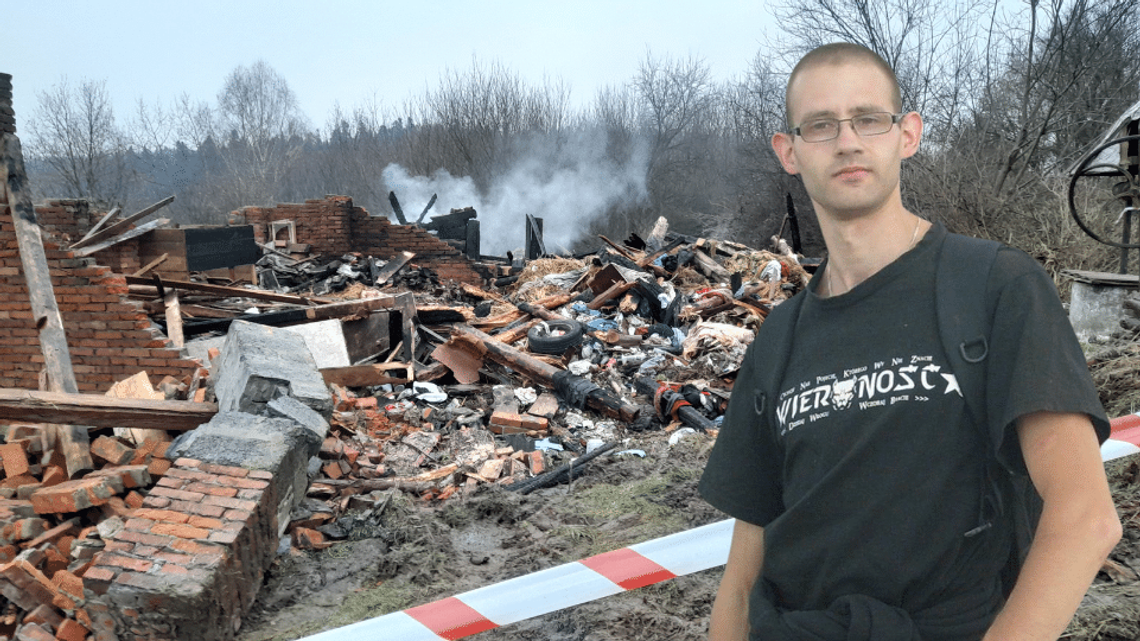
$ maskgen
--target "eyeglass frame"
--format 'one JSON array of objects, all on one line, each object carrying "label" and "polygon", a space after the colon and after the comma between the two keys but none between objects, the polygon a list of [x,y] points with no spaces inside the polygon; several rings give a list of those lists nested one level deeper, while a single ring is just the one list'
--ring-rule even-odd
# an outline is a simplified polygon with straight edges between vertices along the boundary
[{"label": "eyeglass frame", "polygon": [[[899,124],[902,120],[909,112],[894,113],[885,111],[876,111],[859,114],[850,118],[843,119],[827,118],[815,118],[802,122],[788,131],[790,135],[799,135],[805,142],[810,144],[826,142],[837,139],[841,131],[841,127],[842,123],[847,122],[851,124],[852,131],[861,137],[870,136],[876,136],[886,134],[894,125]],[[853,120],[873,114],[886,114],[890,116],[891,123],[886,129],[881,132],[869,134],[864,134],[858,131]],[[836,121],[835,136],[819,140],[808,140],[804,137],[801,129],[804,124],[817,121]]]}]

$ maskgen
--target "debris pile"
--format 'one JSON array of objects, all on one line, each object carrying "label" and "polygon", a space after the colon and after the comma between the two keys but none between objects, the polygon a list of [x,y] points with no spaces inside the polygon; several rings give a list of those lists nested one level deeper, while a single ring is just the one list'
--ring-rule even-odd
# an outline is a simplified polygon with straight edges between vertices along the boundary
[{"label": "debris pile", "polygon": [[[159,570],[206,572],[177,560],[146,558],[157,526],[171,540],[149,552],[170,555],[180,533],[192,537],[181,545],[231,541],[275,528],[284,549],[324,549],[339,540],[362,536],[395,490],[436,502],[494,484],[523,494],[576,478],[603,455],[645,456],[619,447],[630,430],[664,430],[679,438],[693,430],[715,430],[745,348],[771,308],[807,284],[803,262],[788,250],[758,251],[731,243],[667,236],[647,242],[635,237],[584,257],[538,259],[516,265],[483,287],[441,281],[408,253],[384,261],[355,252],[329,258],[265,248],[256,270],[258,286],[216,276],[180,281],[142,275],[127,277],[130,296],[142,302],[153,321],[209,367],[150,389],[145,372],[121,384],[116,395],[197,406],[196,424],[105,423],[91,432],[90,448],[98,469],[70,480],[46,428],[13,424],[4,431],[0,592],[16,608],[0,621],[0,634],[83,639],[97,625],[128,624],[121,613],[91,614],[82,586],[104,600],[123,597],[110,586],[126,583],[141,591]],[[186,483],[202,475],[232,474],[245,463],[198,464],[205,443],[222,442],[241,432],[244,438],[263,438],[262,429],[282,431],[299,444],[273,464],[281,471],[256,478],[259,517],[230,523],[212,516],[186,514],[186,523],[171,523],[167,492],[188,492]],[[271,401],[285,374],[228,382],[220,373],[257,368],[218,349],[250,321],[300,335],[324,381],[288,396],[301,402]],[[222,606],[214,618],[240,622],[240,610]],[[155,631],[168,624],[145,616],[133,625]],[[299,342],[245,348],[259,356]],[[328,402],[328,422],[303,406]]]}]

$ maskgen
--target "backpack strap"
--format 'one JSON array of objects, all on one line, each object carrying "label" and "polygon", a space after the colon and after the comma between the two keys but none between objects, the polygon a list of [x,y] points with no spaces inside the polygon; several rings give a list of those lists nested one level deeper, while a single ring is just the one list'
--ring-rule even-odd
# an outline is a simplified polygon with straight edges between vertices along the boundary
[{"label": "backpack strap", "polygon": [[940,339],[968,409],[977,424],[988,436],[984,362],[989,353],[989,338],[992,319],[987,308],[986,289],[990,272],[1001,244],[997,242],[948,233],[939,256],[935,286],[937,319]]},{"label": "backpack strap", "polygon": [[1042,504],[1028,477],[1014,473],[999,461],[990,431],[986,395],[986,359],[989,353],[992,318],[986,295],[987,282],[1001,244],[994,241],[973,238],[948,233],[939,260],[936,279],[936,310],[941,341],[961,390],[968,411],[981,432],[988,449],[978,525],[965,536],[973,536],[990,529],[999,519],[1010,537],[1010,555],[1001,572],[1002,589],[1007,598],[1013,588],[1032,541]]},{"label": "backpack strap", "polygon": [[783,379],[783,375],[791,356],[794,330],[806,295],[806,289],[786,300],[772,310],[761,326],[765,346],[771,346],[772,350],[768,353],[769,359],[765,367],[758,368],[759,388],[755,410],[758,414],[767,415],[769,426],[776,426],[776,406],[778,402],[779,386]]}]

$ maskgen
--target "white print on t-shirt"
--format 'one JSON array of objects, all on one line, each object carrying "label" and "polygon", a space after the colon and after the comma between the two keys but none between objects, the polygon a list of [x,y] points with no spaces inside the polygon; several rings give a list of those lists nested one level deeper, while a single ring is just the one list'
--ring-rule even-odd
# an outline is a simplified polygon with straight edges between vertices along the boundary
[{"label": "white print on t-shirt", "polygon": [[829,417],[832,411],[846,411],[853,408],[862,411],[891,406],[902,402],[928,402],[932,396],[954,393],[962,395],[955,375],[941,371],[942,367],[933,363],[931,356],[912,356],[908,358],[893,358],[890,362],[880,361],[871,365],[847,369],[839,373],[816,376],[814,380],[804,381],[782,393],[776,411],[781,435],[804,424]]}]

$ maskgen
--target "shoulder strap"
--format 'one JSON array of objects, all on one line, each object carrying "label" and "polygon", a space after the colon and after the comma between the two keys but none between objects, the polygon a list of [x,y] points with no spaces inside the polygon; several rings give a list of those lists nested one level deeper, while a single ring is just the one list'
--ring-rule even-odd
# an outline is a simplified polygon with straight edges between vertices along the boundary
[{"label": "shoulder strap", "polygon": [[988,432],[985,393],[985,370],[983,363],[988,355],[991,318],[987,307],[986,288],[990,272],[1001,244],[997,242],[948,233],[938,259],[935,285],[936,313],[940,338],[957,380],[967,407],[983,431]]},{"label": "shoulder strap", "polygon": [[791,356],[794,329],[806,294],[802,292],[786,300],[770,313],[762,325],[765,345],[773,347],[769,354],[771,361],[764,367],[758,368],[760,394],[756,397],[758,404],[763,403],[763,407],[756,407],[757,414],[769,414],[769,425],[775,425],[775,408],[783,375]]}]

